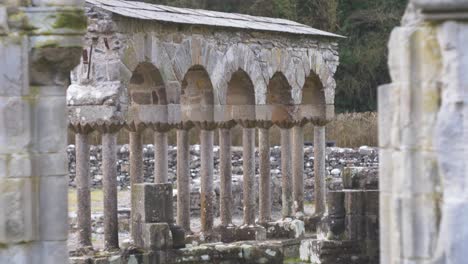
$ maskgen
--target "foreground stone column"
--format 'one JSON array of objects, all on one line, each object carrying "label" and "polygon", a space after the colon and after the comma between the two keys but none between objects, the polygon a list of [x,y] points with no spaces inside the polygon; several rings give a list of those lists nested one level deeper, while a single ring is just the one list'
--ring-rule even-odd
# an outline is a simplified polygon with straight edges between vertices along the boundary
[{"label": "foreground stone column", "polygon": [[255,128],[253,128],[253,124],[250,126],[244,123],[242,131],[243,139],[243,200],[244,216],[243,214],[244,225],[250,226],[255,224],[255,188],[254,190],[255,182]]},{"label": "foreground stone column", "polygon": [[231,141],[231,128],[236,124],[232,123],[233,124],[226,124],[221,126],[219,130],[219,146],[220,148],[219,152],[220,158],[219,162],[220,170],[220,208],[221,226],[226,227],[232,224],[232,164]]},{"label": "foreground stone column", "polygon": [[119,249],[118,230],[118,212],[117,189],[117,165],[116,167],[117,155],[116,149],[117,141],[117,130],[110,131],[107,131],[102,134],[102,161],[103,183],[104,205],[104,236],[105,248],[109,250]]},{"label": "foreground stone column", "polygon": [[259,170],[260,174],[259,185],[259,223],[264,224],[271,221],[271,178],[270,155],[269,128],[273,125],[268,122],[264,122],[259,125]]},{"label": "foreground stone column", "polygon": [[326,202],[326,185],[325,181],[326,175],[326,151],[325,126],[314,126],[314,168],[315,190],[315,214],[320,217],[325,212]]},{"label": "foreground stone column", "polygon": [[88,133],[75,133],[76,169],[77,206],[77,217],[78,239],[79,247],[84,248],[92,248],[91,236],[92,234],[91,215],[91,203],[90,186],[89,163],[89,150]]},{"label": "foreground stone column", "polygon": [[190,171],[190,152],[189,135],[189,131],[192,127],[192,124],[184,124],[177,128],[177,225],[181,226],[187,233],[190,233],[190,182],[191,178]]},{"label": "foreground stone column", "polygon": [[155,183],[159,184],[168,183],[168,141],[167,130],[159,130],[157,129],[154,133],[154,138],[155,146],[154,150],[155,160]]},{"label": "foreground stone column", "polygon": [[304,139],[303,126],[304,125],[300,124],[292,128],[293,134],[293,149],[292,153],[293,169],[293,176],[292,180],[293,184],[293,196],[294,206],[293,210],[295,215],[299,216],[304,214]]},{"label": "foreground stone column", "polygon": [[379,133],[380,245],[381,263],[435,263],[442,264],[465,263],[467,258],[468,230],[466,223],[468,219],[467,157],[468,143],[468,84],[467,80],[468,66],[468,1],[464,0],[415,0],[410,1],[401,25],[393,30],[389,42],[389,68],[393,83],[379,87]]},{"label": "foreground stone column", "polygon": [[129,133],[129,137],[130,159],[130,177],[131,185],[144,182],[143,167],[143,161],[142,138],[142,131],[134,131]]},{"label": "foreground stone column", "polygon": [[281,130],[281,162],[282,184],[282,214],[283,218],[291,217],[293,214],[293,206],[292,191],[293,193],[292,184],[292,153],[291,149],[292,145],[291,129],[290,127],[282,127]]},{"label": "foreground stone column", "polygon": [[214,126],[201,126],[200,137],[201,151],[200,155],[201,163],[200,174],[201,172],[201,230],[202,234],[207,235],[204,237],[209,237],[212,233],[214,221],[214,209],[213,204],[214,200],[213,191],[214,193],[213,185],[213,181],[214,159],[213,152]]}]

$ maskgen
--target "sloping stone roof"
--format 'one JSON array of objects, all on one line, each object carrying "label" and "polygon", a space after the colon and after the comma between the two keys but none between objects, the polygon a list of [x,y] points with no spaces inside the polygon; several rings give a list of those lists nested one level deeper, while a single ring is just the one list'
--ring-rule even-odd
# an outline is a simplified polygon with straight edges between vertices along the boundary
[{"label": "sloping stone roof", "polygon": [[133,1],[117,0],[86,0],[87,3],[97,6],[103,9],[122,16],[139,19],[160,21],[174,23],[200,25],[234,28],[262,31],[269,31],[305,35],[321,36],[338,38],[342,36],[320,30],[292,21],[283,19],[253,16],[242,14],[227,13],[204,10],[172,7]]}]

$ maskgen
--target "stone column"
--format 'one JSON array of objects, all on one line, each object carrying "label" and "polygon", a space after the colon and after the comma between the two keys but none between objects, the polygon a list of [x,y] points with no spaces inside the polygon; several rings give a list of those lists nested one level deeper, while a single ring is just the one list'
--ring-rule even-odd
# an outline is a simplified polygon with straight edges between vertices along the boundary
[{"label": "stone column", "polygon": [[[0,8],[0,231],[0,263],[48,263],[53,264],[68,263],[68,253],[67,244],[68,226],[67,195],[68,191],[67,158],[65,151],[67,145],[66,90],[69,83],[70,70],[78,64],[82,49],[82,36],[86,28],[86,20],[82,9],[84,2],[57,0],[52,3],[42,0],[32,2],[18,1],[0,1]],[[56,18],[72,17],[78,22],[71,27],[68,23],[58,23]],[[49,42],[53,45],[43,45]]]},{"label": "stone column", "polygon": [[293,201],[292,194],[293,190],[292,185],[292,153],[291,149],[292,145],[291,129],[292,125],[291,126],[281,127],[281,162],[282,184],[282,214],[283,218],[291,217],[293,214]]},{"label": "stone column", "polygon": [[236,124],[232,122],[220,125],[219,134],[220,158],[219,162],[220,170],[219,169],[220,177],[220,208],[221,226],[226,227],[232,224],[232,164],[231,141],[231,129]]},{"label": "stone column", "polygon": [[90,156],[89,152],[88,131],[83,131],[75,130],[76,172],[77,203],[77,219],[78,237],[79,247],[84,248],[92,248],[91,236],[92,234],[91,215],[91,203],[90,186],[89,163]]},{"label": "stone column", "polygon": [[213,146],[215,124],[209,124],[205,124],[199,128],[201,128],[200,135],[201,153],[201,166],[200,171],[201,175],[201,231],[209,240],[209,237],[212,233],[214,221],[214,209],[213,205],[214,201],[213,176],[214,165]]},{"label": "stone column", "polygon": [[130,177],[131,185],[144,182],[143,167],[143,161],[142,138],[142,131],[130,131],[129,134],[130,162]]},{"label": "stone column", "polygon": [[244,216],[243,214],[244,225],[250,226],[255,224],[255,188],[254,190],[255,182],[255,122],[240,122],[243,127],[242,131],[243,139],[243,200]]},{"label": "stone column", "polygon": [[260,174],[259,185],[259,223],[263,224],[267,223],[271,221],[271,203],[272,205],[271,196],[271,176],[270,153],[269,130],[273,124],[270,122],[262,122],[258,123],[259,129],[259,170]]},{"label": "stone column", "polygon": [[294,213],[296,216],[300,216],[304,214],[304,141],[303,124],[299,124],[294,126],[292,130],[293,134],[293,149],[292,153],[293,169],[293,176],[292,180],[293,184],[293,195]]},{"label": "stone column", "polygon": [[189,134],[189,130],[194,126],[190,123],[184,123],[177,127],[177,225],[181,226],[187,233],[190,233],[190,183],[191,179],[190,170],[190,153]]},{"label": "stone column", "polygon": [[116,168],[117,156],[116,148],[117,142],[117,129],[105,129],[102,134],[102,161],[103,183],[104,205],[104,236],[105,248],[108,250],[114,250],[119,248],[118,229],[118,211],[117,188],[117,166]]},{"label": "stone column", "polygon": [[325,212],[326,200],[326,185],[325,181],[326,175],[326,151],[325,130],[325,126],[314,126],[314,168],[315,190],[315,214],[320,217]]},{"label": "stone column", "polygon": [[155,149],[154,147],[155,163],[155,182],[160,184],[168,182],[168,138],[167,133],[170,129],[168,125],[163,124],[154,128],[155,130],[154,135]]}]

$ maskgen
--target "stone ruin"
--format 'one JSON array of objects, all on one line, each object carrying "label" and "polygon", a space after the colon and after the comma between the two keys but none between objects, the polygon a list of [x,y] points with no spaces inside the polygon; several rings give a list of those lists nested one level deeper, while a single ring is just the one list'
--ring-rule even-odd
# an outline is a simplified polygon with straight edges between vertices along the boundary
[{"label": "stone ruin", "polygon": [[[40,0],[26,1],[0,1],[0,209],[0,263],[42,264],[87,263],[375,263],[383,263],[465,263],[468,234],[463,224],[467,218],[466,187],[466,93],[468,0],[411,0],[400,28],[391,33],[389,61],[393,83],[379,88],[380,136],[380,185],[376,177],[366,177],[359,168],[345,168],[342,175],[343,188],[327,192],[325,185],[325,126],[334,116],[334,73],[338,64],[337,36],[286,20],[169,7],[118,0],[88,0],[83,10],[83,1]],[[118,238],[116,163],[116,134],[121,128],[130,130],[131,244],[123,245]],[[104,198],[104,243],[107,251],[92,251],[89,156],[89,134],[98,130],[102,136],[102,163]],[[66,114],[68,108],[69,127],[76,132],[76,182],[78,197],[79,250],[69,255],[67,247],[67,223]],[[243,225],[232,225],[232,188],[230,130],[236,124],[243,126]],[[188,131],[195,126],[200,128],[201,232],[191,231]],[[269,129],[274,125],[281,127],[281,219],[273,219],[271,213]],[[302,128],[308,121],[314,125],[314,215],[304,212],[304,146]],[[154,183],[143,183],[141,132],[145,129],[154,129],[155,153]],[[213,141],[215,128],[219,130],[220,226],[214,226],[213,171]],[[167,131],[177,129],[177,201],[173,201],[173,186],[168,183],[168,156]],[[259,133],[259,190],[254,189],[255,131]],[[259,198],[259,213],[255,212],[255,191]],[[71,83],[65,96],[71,70]]]}]

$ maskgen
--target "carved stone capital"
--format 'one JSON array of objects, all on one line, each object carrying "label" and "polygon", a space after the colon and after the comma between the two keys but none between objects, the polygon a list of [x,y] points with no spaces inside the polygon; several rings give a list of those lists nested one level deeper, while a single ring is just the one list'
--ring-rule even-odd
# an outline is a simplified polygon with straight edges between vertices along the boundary
[{"label": "carved stone capital", "polygon": [[218,123],[209,121],[202,121],[198,122],[194,122],[195,126],[196,126],[202,130],[216,130],[214,129],[218,128]]},{"label": "carved stone capital", "polygon": [[238,120],[240,121],[236,121],[244,128],[255,128],[257,125],[257,121],[253,120]]},{"label": "carved stone capital", "polygon": [[116,133],[125,126],[123,122],[99,122],[94,124],[93,125],[94,129],[104,134],[104,133],[109,134]]},{"label": "carved stone capital", "polygon": [[268,120],[257,120],[256,122],[256,126],[259,128],[265,129],[269,129],[274,125],[272,121]]},{"label": "carved stone capital", "polygon": [[174,125],[174,129],[175,128],[179,130],[185,130],[189,131],[191,129],[195,126],[193,122],[189,121],[185,122],[182,122]]},{"label": "carved stone capital", "polygon": [[275,126],[276,125],[282,129],[289,129],[295,126],[295,122],[291,121],[278,121],[280,122],[275,122]]},{"label": "carved stone capital", "polygon": [[90,133],[93,132],[94,129],[93,128],[90,124],[84,123],[83,124],[79,123],[69,123],[69,127],[74,133],[79,134],[85,134],[85,135]]},{"label": "carved stone capital", "polygon": [[141,132],[145,130],[146,129],[146,125],[142,123],[138,123],[132,122],[131,123],[127,123],[125,124],[125,128],[130,132]]},{"label": "carved stone capital", "polygon": [[174,126],[172,124],[166,123],[153,123],[148,126],[153,129],[153,130],[158,132],[163,133],[170,131]]},{"label": "carved stone capital", "polygon": [[223,129],[231,129],[237,125],[236,121],[232,120],[229,121],[221,122],[217,124],[218,128]]}]

